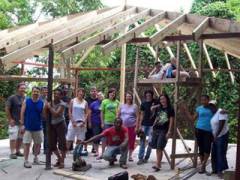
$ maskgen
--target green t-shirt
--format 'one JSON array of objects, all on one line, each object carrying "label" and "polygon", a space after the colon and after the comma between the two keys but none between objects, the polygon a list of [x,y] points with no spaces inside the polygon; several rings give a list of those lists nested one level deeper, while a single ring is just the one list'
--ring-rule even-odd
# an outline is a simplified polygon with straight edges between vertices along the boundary
[{"label": "green t-shirt", "polygon": [[116,119],[116,115],[119,104],[119,101],[117,100],[111,101],[113,100],[108,99],[104,99],[101,104],[101,109],[103,113],[104,119],[104,123],[107,124],[113,124],[115,119]]}]

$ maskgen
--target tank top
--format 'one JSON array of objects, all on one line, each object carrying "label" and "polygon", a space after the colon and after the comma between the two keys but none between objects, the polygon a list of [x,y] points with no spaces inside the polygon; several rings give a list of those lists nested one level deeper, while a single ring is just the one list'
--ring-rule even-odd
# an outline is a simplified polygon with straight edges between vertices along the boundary
[{"label": "tank top", "polygon": [[80,102],[76,99],[78,98],[74,98],[73,100],[72,111],[72,115],[73,121],[77,121],[76,122],[80,121],[84,121],[85,111],[87,104],[87,103],[83,98],[82,102]]},{"label": "tank top", "polygon": [[26,130],[31,131],[38,131],[42,129],[42,123],[41,116],[43,109],[44,104],[42,100],[39,99],[39,100],[35,102],[30,98],[26,99],[26,108],[24,116],[24,125]]}]

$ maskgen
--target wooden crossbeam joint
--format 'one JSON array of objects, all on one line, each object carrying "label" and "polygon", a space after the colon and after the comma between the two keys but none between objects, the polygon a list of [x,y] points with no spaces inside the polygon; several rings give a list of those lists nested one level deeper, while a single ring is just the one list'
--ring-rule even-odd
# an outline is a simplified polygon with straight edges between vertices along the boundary
[{"label": "wooden crossbeam joint", "polygon": [[205,18],[193,31],[192,36],[193,34],[193,38],[195,41],[199,41],[198,40],[203,33],[207,28],[209,25],[209,17]]}]

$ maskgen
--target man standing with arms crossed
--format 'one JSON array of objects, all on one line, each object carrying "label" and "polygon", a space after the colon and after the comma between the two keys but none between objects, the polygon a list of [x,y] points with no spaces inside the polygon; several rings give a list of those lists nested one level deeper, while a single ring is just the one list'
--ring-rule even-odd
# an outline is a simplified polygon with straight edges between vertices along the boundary
[{"label": "man standing with arms crossed", "polygon": [[5,109],[9,125],[8,133],[9,133],[10,144],[10,148],[11,152],[10,157],[12,159],[17,159],[17,156],[23,156],[23,155],[20,151],[21,146],[22,142],[22,135],[20,132],[20,125],[19,121],[20,119],[20,115],[22,104],[25,98],[25,91],[26,87],[24,83],[20,83],[17,87],[17,91],[16,94],[9,97],[6,103],[6,105]]}]

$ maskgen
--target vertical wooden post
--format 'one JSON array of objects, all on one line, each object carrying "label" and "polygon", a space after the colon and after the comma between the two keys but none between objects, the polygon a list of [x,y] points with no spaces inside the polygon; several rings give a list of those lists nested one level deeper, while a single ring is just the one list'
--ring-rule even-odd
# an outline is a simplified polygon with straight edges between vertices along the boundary
[{"label": "vertical wooden post", "polygon": [[122,103],[124,102],[125,88],[125,83],[126,69],[125,67],[126,63],[126,48],[127,46],[125,42],[122,46],[121,51],[121,64],[120,79],[120,102]]},{"label": "vertical wooden post", "polygon": [[[198,71],[199,77],[201,80],[199,86],[197,90],[198,90],[198,93],[197,98],[198,104],[200,103],[201,93],[202,95],[202,91],[203,77],[202,79],[203,73],[203,40],[199,40],[199,50],[198,65]],[[194,149],[194,154],[197,154],[195,155],[194,156],[194,160],[193,167],[197,167],[198,151],[198,147],[196,139],[196,138],[195,136]]]},{"label": "vertical wooden post", "polygon": [[137,47],[136,52],[135,65],[134,74],[134,78],[133,91],[134,95],[133,98],[133,102],[136,103],[136,94],[134,93],[136,89],[137,91],[137,81],[138,73],[139,59],[138,61],[139,57],[139,48],[137,45],[136,49]]},{"label": "vertical wooden post", "polygon": [[180,55],[181,45],[181,41],[178,41],[177,44],[177,67],[176,65],[177,70],[175,86],[174,103],[175,119],[174,117],[173,128],[172,145],[172,153],[171,158],[172,156],[171,163],[171,169],[174,169],[175,167],[175,162],[176,146],[177,130],[177,122],[176,124],[177,118],[178,107],[179,93],[179,87],[180,71]]},{"label": "vertical wooden post", "polygon": [[74,86],[75,90],[74,91],[76,95],[77,92],[78,87],[79,89],[79,71],[77,68],[75,71],[75,82]]},{"label": "vertical wooden post", "polygon": [[159,61],[158,60],[159,52],[159,47],[158,44],[155,48],[155,62]]},{"label": "vertical wooden post", "polygon": [[24,75],[24,64],[21,64],[21,73],[20,71],[21,75]]},{"label": "vertical wooden post", "polygon": [[[48,102],[52,103],[52,95],[53,79],[53,75],[54,57],[54,52],[52,44],[50,44],[49,47],[48,64],[48,94],[47,98]],[[47,170],[51,169],[51,153],[49,148],[50,146],[50,141],[51,139],[49,133],[49,129],[52,117],[51,118],[51,113],[49,113],[48,118],[47,122],[46,120],[47,137],[47,144],[48,142],[46,157],[46,162],[45,169]]]}]

